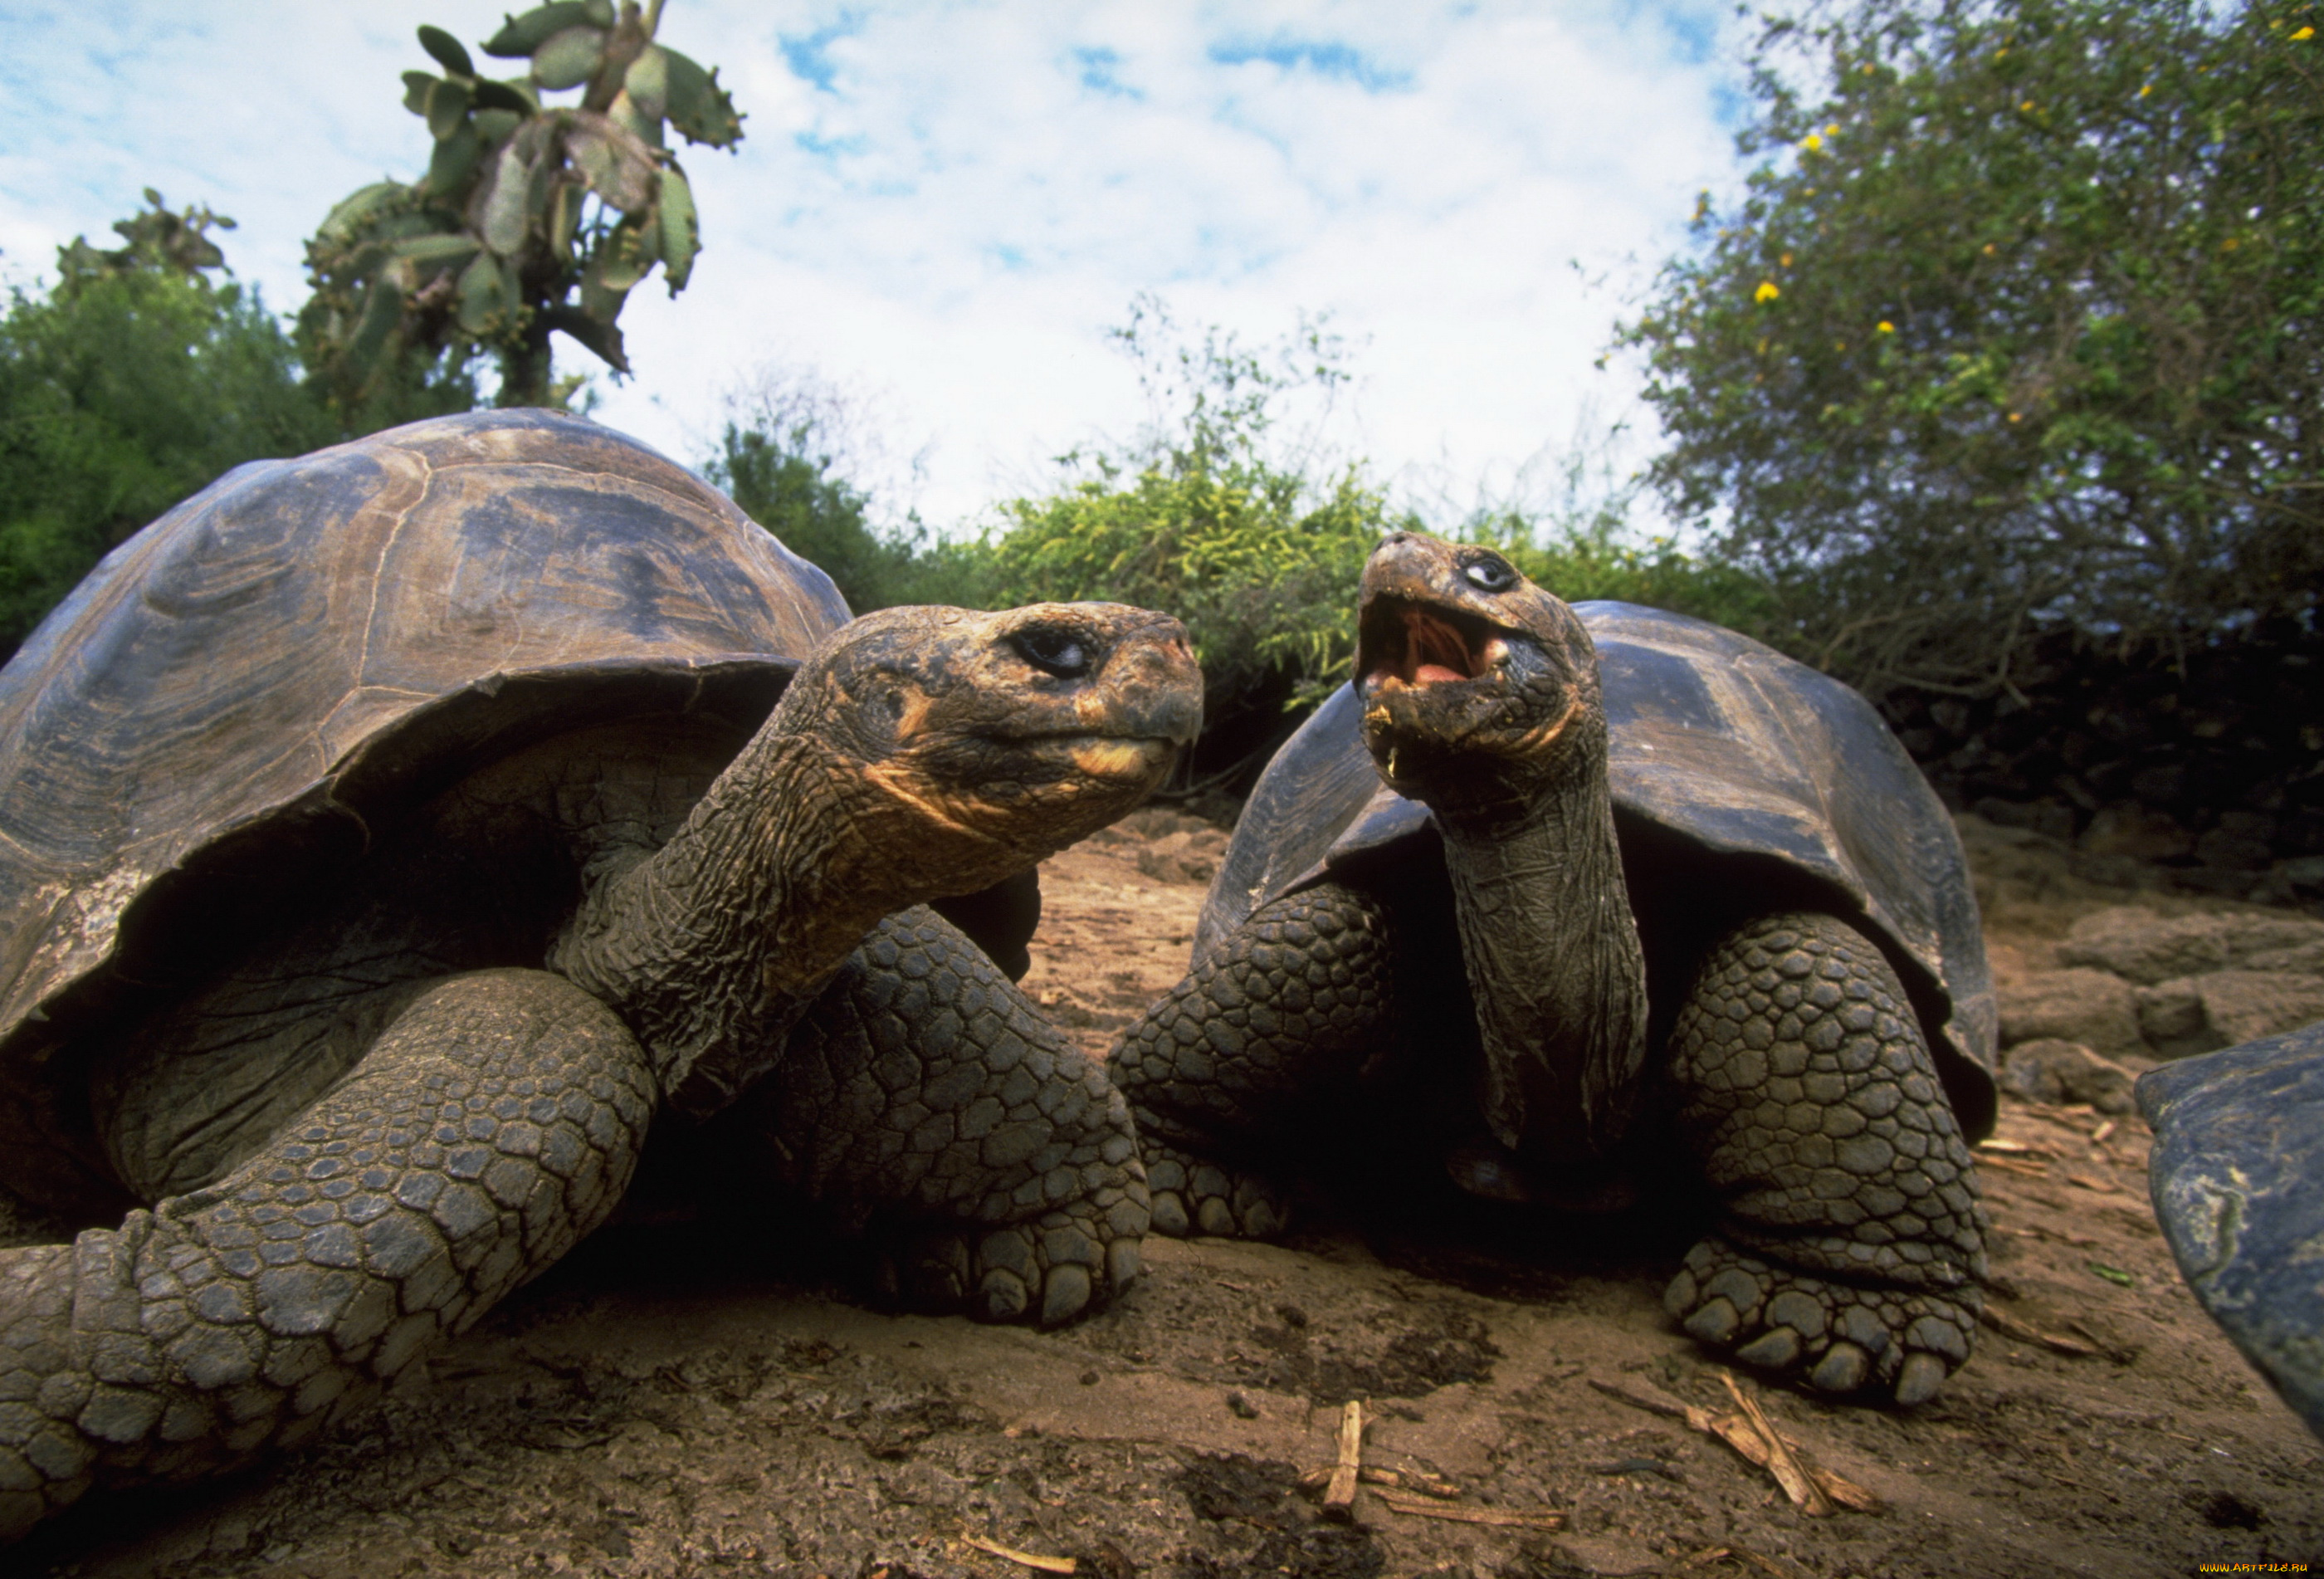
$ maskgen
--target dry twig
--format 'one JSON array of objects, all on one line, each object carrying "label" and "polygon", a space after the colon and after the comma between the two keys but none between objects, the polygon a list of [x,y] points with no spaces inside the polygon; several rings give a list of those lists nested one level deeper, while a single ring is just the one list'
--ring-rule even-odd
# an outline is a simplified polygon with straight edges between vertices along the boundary
[{"label": "dry twig", "polygon": [[2069,1356],[2087,1357],[2098,1354],[2100,1349],[2077,1339],[2043,1330],[1993,1305],[1987,1304],[1981,1310],[1980,1318],[1985,1325],[2006,1336],[2023,1342],[2036,1344]]},{"label": "dry twig", "polygon": [[1731,1372],[1721,1371],[1721,1380],[1730,1395],[1768,1446],[1767,1468],[1793,1502],[1812,1517],[1829,1517],[1837,1510],[1796,1459],[1753,1396],[1748,1393]]},{"label": "dry twig", "polygon": [[1324,1517],[1343,1520],[1351,1518],[1361,1464],[1361,1446],[1364,1416],[1361,1401],[1351,1399],[1344,1405],[1338,1437],[1338,1461],[1331,1477],[1322,1503]]},{"label": "dry twig", "polygon": [[1380,1501],[1396,1513],[1455,1522],[1497,1527],[1556,1530],[1564,1528],[1567,1514],[1554,1510],[1523,1510],[1452,1504],[1382,1490],[1376,1492]]},{"label": "dry twig", "polygon": [[1072,1575],[1077,1572],[1077,1560],[1074,1558],[1039,1555],[1008,1547],[993,1540],[964,1531],[962,1538],[967,1545],[1019,1565],[1047,1573]]},{"label": "dry twig", "polygon": [[[1683,1420],[1692,1430],[1719,1438],[1757,1468],[1771,1468],[1772,1453],[1759,1428],[1744,1414],[1720,1415],[1699,1406],[1668,1404],[1635,1394],[1593,1378],[1588,1384],[1599,1391],[1637,1408],[1665,1417]],[[1830,1501],[1863,1512],[1880,1512],[1886,1506],[1875,1492],[1815,1463],[1797,1440],[1779,1433],[1769,1423],[1767,1429],[1800,1467],[1814,1490]]]}]

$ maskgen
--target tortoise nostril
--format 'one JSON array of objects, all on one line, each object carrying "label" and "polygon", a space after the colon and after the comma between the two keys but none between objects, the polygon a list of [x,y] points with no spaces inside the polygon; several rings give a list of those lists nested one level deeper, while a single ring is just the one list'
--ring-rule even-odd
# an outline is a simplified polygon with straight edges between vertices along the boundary
[{"label": "tortoise nostril", "polygon": [[1010,638],[1016,650],[1033,666],[1057,678],[1077,678],[1089,673],[1093,666],[1092,654],[1079,633],[1065,625],[1036,623],[1021,628]]}]

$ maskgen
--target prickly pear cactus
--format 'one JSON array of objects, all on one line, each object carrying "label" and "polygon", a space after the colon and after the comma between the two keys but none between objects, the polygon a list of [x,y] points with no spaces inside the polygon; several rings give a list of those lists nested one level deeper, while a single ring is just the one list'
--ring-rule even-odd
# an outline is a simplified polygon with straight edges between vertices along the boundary
[{"label": "prickly pear cactus", "polygon": [[[563,331],[616,371],[629,371],[617,320],[627,296],[659,263],[673,296],[685,286],[701,243],[690,185],[666,142],[671,130],[691,143],[725,149],[742,139],[741,117],[712,70],[655,41],[663,0],[643,14],[633,0],[560,0],[509,18],[482,52],[529,63],[525,75],[503,80],[481,75],[467,50],[447,32],[423,24],[418,41],[442,72],[406,71],[404,106],[426,122],[434,143],[426,175],[416,182],[383,181],[357,191],[337,206],[307,246],[314,292],[300,324],[341,397],[358,400],[407,349],[494,352],[503,363],[502,403],[546,404],[549,332]],[[544,95],[582,89],[578,105],[549,103]]]}]

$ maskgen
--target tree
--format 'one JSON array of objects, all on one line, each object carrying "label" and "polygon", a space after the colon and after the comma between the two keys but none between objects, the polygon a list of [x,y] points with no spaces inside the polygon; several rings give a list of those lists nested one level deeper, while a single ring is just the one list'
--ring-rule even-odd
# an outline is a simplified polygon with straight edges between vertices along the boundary
[{"label": "tree", "polygon": [[249,459],[298,454],[340,438],[336,423],[303,385],[296,348],[254,291],[208,276],[225,272],[224,257],[207,232],[233,223],[202,208],[172,214],[149,188],[150,209],[114,226],[127,245],[105,252],[79,238],[59,251],[60,282],[46,296],[17,291],[0,322],[0,656],[11,651],[106,550],[225,471]]},{"label": "tree", "polygon": [[704,466],[706,476],[788,548],[829,573],[855,614],[915,601],[958,602],[954,597],[929,595],[926,583],[933,567],[927,534],[915,520],[883,529],[872,523],[872,495],[856,479],[865,460],[863,419],[857,401],[808,371],[771,369],[731,399],[719,453]]},{"label": "tree", "polygon": [[1861,684],[1974,692],[2005,687],[2033,641],[2063,628],[2124,643],[2204,640],[2254,620],[2312,611],[2324,584],[2324,79],[2314,0],[2208,5],[2198,0],[1854,0],[1768,22],[1752,59],[1758,114],[1739,144],[1761,161],[1733,206],[1698,205],[1692,252],[1667,265],[1622,342],[1644,352],[1669,447],[1651,472],[1674,512],[1709,531],[1719,555],[1768,577],[1779,642]]},{"label": "tree", "polygon": [[[444,30],[422,25],[418,39],[445,73],[405,72],[405,106],[426,120],[435,143],[426,175],[415,183],[383,181],[360,189],[337,206],[307,246],[313,296],[299,316],[302,346],[340,406],[355,409],[396,381],[420,387],[484,354],[499,361],[502,406],[551,403],[551,333],[562,332],[619,374],[630,371],[617,320],[627,296],[659,263],[673,296],[685,287],[701,243],[690,185],[665,141],[666,125],[693,143],[727,149],[742,139],[741,119],[713,71],[656,42],[663,0],[644,12],[632,0],[557,0],[512,18],[483,48],[487,55],[530,61],[525,77],[503,81],[480,75],[466,50]],[[580,88],[578,105],[548,104],[543,95]]]}]

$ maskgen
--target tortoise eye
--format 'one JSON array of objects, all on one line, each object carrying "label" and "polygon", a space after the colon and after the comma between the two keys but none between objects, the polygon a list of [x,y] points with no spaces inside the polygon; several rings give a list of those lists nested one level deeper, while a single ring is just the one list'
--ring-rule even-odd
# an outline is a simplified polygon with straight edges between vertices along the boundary
[{"label": "tortoise eye", "polygon": [[1077,633],[1062,626],[1036,624],[1017,632],[1011,640],[1019,651],[1033,666],[1058,678],[1077,678],[1089,672],[1090,661]]},{"label": "tortoise eye", "polygon": [[1517,578],[1515,571],[1502,560],[1491,558],[1480,558],[1469,562],[1462,572],[1469,584],[1479,590],[1489,593],[1502,593],[1515,586]]}]

